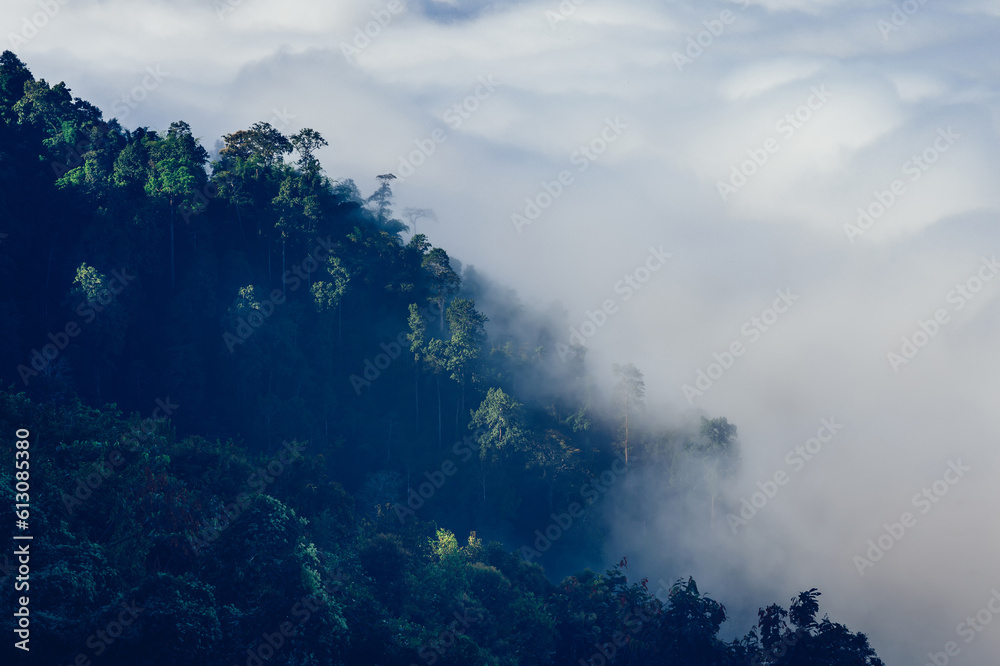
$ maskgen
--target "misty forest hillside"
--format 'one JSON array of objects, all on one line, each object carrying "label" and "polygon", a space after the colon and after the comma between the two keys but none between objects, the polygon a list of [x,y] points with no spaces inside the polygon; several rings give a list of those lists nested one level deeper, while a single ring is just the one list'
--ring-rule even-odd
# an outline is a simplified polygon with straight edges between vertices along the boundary
[{"label": "misty forest hillside", "polygon": [[[26,663],[387,665],[432,664],[881,664],[864,636],[820,615],[817,589],[799,593],[786,608],[763,599],[758,623],[737,640],[720,639],[728,589],[705,594],[683,571],[664,571],[666,586],[632,576],[626,557],[600,575],[607,522],[671,509],[622,500],[634,479],[655,477],[673,496],[699,508],[692,521],[722,523],[715,492],[740,465],[736,427],[720,416],[663,428],[644,412],[644,374],[624,358],[612,386],[594,385],[584,348],[569,346],[558,318],[528,317],[514,297],[413,232],[432,212],[393,208],[392,173],[366,177],[367,195],[351,180],[328,177],[315,154],[328,143],[311,128],[287,136],[265,122],[226,135],[211,155],[190,126],[179,120],[164,131],[123,127],[61,84],[40,80],[9,50],[0,57],[0,418],[4,455],[14,461],[14,432],[30,429],[32,502],[31,652],[16,655]],[[15,605],[13,561],[1,557],[5,609]],[[13,466],[1,465],[0,489],[14,504]]]}]

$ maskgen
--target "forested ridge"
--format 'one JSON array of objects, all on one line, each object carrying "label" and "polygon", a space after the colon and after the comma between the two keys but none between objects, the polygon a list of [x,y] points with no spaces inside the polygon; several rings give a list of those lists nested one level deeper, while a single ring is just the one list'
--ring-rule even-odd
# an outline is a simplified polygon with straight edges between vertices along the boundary
[{"label": "forested ridge", "polygon": [[[374,176],[368,196],[351,180],[327,176],[315,155],[328,142],[308,127],[288,136],[264,121],[226,135],[211,154],[187,123],[177,120],[164,131],[124,127],[60,84],[37,80],[12,52],[0,56],[0,361],[0,423],[5,459],[15,460],[14,432],[30,430],[32,498],[31,651],[16,656],[31,663],[212,664],[835,664],[881,664],[865,637],[819,614],[818,590],[803,591],[784,607],[763,599],[758,624],[737,641],[720,639],[726,589],[706,594],[683,572],[664,572],[668,585],[632,576],[626,557],[601,575],[585,569],[556,583],[543,570],[603,562],[601,547],[608,512],[641,520],[650,509],[616,499],[635,475],[656,476],[676,497],[697,497],[704,522],[724,524],[715,489],[740,465],[737,429],[722,416],[664,428],[643,412],[646,377],[631,363],[614,366],[615,386],[594,386],[583,347],[570,345],[557,319],[529,316],[514,297],[414,232],[434,215],[429,210],[394,210],[391,173]],[[14,563],[2,560],[4,609],[15,607]],[[0,486],[5,497],[15,497],[13,465],[1,465]]]}]

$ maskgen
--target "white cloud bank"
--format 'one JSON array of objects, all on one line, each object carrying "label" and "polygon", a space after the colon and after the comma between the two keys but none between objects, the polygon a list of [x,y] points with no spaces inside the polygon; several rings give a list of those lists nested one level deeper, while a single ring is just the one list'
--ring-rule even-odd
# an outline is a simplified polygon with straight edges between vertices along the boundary
[{"label": "white cloud bank", "polygon": [[[610,549],[640,549],[634,558],[656,576],[693,575],[739,614],[743,632],[755,608],[817,585],[830,616],[868,634],[886,663],[923,663],[952,639],[960,644],[962,664],[990,663],[1000,651],[1000,618],[966,644],[958,625],[983,607],[1000,583],[1000,534],[994,529],[1000,431],[995,414],[1000,394],[1000,278],[976,284],[981,259],[1000,255],[998,226],[998,3],[981,1],[899,3],[914,12],[895,14],[892,4],[864,1],[753,0],[747,4],[586,0],[570,12],[557,1],[499,3],[401,2],[398,14],[381,1],[353,4],[303,0],[49,1],[50,13],[35,35],[13,48],[39,78],[67,81],[75,93],[108,111],[155,66],[170,74],[123,121],[157,128],[184,118],[210,149],[222,134],[267,119],[290,134],[305,125],[319,130],[331,143],[319,156],[333,177],[354,177],[365,191],[442,127],[447,137],[396,190],[398,204],[435,208],[440,222],[421,229],[463,261],[515,287],[528,303],[542,306],[558,298],[577,322],[605,299],[618,279],[641,264],[651,244],[675,255],[588,343],[600,375],[615,361],[633,361],[645,372],[650,403],[726,416],[740,427],[746,462],[742,477],[724,492],[734,507],[786,464],[785,454],[814,435],[821,418],[834,417],[846,425],[735,537],[724,526],[695,544],[673,534],[665,541],[689,556],[691,571],[657,571],[659,540],[622,529]],[[786,287],[800,298],[690,406],[681,390],[734,341],[750,342],[741,325],[767,308]],[[917,522],[862,578],[853,560],[908,510]],[[45,1],[7,0],[0,11],[5,47],[31,23]],[[959,459],[971,470],[923,515],[911,499]],[[574,181],[520,234],[512,222],[564,170]],[[901,351],[939,309],[949,318],[909,362],[892,368],[886,354]],[[600,138],[608,120],[625,126],[612,142]],[[844,229],[859,222],[859,207],[872,217],[861,235]],[[729,599],[736,584],[752,589],[744,602]],[[488,95],[479,86],[491,76],[499,83]],[[349,63],[342,43],[359,50]],[[953,296],[960,284],[972,298]],[[719,182],[736,189],[722,197]]]}]

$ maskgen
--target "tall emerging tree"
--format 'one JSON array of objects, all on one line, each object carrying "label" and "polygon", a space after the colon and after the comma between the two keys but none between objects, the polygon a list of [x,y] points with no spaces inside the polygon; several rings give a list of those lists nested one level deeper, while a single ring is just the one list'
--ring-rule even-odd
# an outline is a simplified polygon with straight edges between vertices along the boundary
[{"label": "tall emerging tree", "polygon": [[152,145],[149,150],[150,164],[149,177],[144,188],[148,195],[165,202],[169,208],[171,286],[172,290],[176,288],[175,265],[175,210],[182,205],[189,211],[197,213],[205,207],[204,200],[196,196],[200,184],[205,180],[204,165],[208,158],[207,152],[192,135],[190,127],[186,122],[180,121],[171,124],[166,138]]},{"label": "tall emerging tree", "polygon": [[397,178],[391,173],[377,175],[379,186],[373,194],[368,199],[366,203],[373,204],[374,212],[377,221],[380,225],[384,225],[388,221],[391,214],[391,202],[392,196],[391,185],[391,181]]},{"label": "tall emerging tree", "polygon": [[289,138],[291,144],[300,157],[297,163],[300,169],[307,174],[314,175],[318,174],[321,168],[318,159],[314,156],[315,151],[322,147],[329,146],[328,142],[316,130],[309,128],[305,128]]},{"label": "tall emerging tree", "polygon": [[[415,367],[415,395],[419,396],[419,382],[421,363],[425,364],[431,368],[434,373],[437,393],[438,410],[438,444],[440,449],[443,445],[442,402],[440,379],[441,374],[446,368],[446,343],[439,339],[430,338],[427,334],[425,321],[416,304],[410,304],[409,309],[409,316],[408,321],[411,331],[406,337],[411,344],[410,349],[414,355]],[[419,429],[419,400],[417,396],[417,419],[416,423]]]},{"label": "tall emerging tree", "polygon": [[705,470],[706,480],[711,497],[710,527],[714,530],[714,507],[720,476],[731,472],[738,455],[736,444],[737,436],[737,427],[724,417],[709,419],[702,416],[699,434],[702,439],[692,447],[694,451],[705,458]]},{"label": "tall emerging tree", "polygon": [[118,301],[118,295],[111,290],[112,280],[85,262],[78,267],[73,283],[74,287],[70,293],[70,298],[80,303],[74,309],[83,316],[85,322],[93,321],[95,333],[87,344],[92,346],[88,359],[94,363],[96,393],[100,400],[102,393],[102,366],[106,365],[114,369],[114,361],[121,353],[124,347],[129,318],[124,305]]},{"label": "tall emerging tree", "polygon": [[436,304],[440,312],[440,330],[444,333],[444,323],[445,305],[448,299],[458,292],[461,280],[451,267],[449,257],[446,251],[440,248],[433,248],[426,253],[422,261],[422,266],[428,275],[431,294],[431,301]]},{"label": "tall emerging tree", "polygon": [[[481,462],[496,462],[500,457],[524,448],[529,440],[524,418],[523,405],[498,388],[490,388],[479,407],[471,412],[470,429],[483,429],[477,438]],[[486,497],[486,477],[484,473],[481,479],[484,501]]]},{"label": "tall emerging tree", "polygon": [[[224,145],[220,152],[220,160],[213,172],[220,189],[236,208],[237,216],[242,232],[243,224],[240,206],[256,206],[257,234],[266,238],[269,243],[278,239],[284,240],[283,231],[287,234],[287,229],[279,229],[277,238],[270,234],[275,226],[268,217],[261,215],[260,211],[277,208],[287,215],[289,211],[282,208],[283,203],[298,196],[286,191],[285,201],[274,202],[281,194],[281,186],[287,181],[283,156],[293,151],[293,143],[278,130],[266,122],[256,122],[247,130],[241,130],[223,136]],[[272,274],[270,245],[266,245],[269,282]]]},{"label": "tall emerging tree", "polygon": [[257,122],[248,130],[241,130],[223,136],[224,146],[220,153],[221,155],[244,160],[257,168],[266,168],[275,166],[281,162],[284,155],[292,152],[293,144],[278,130],[266,122]]},{"label": "tall emerging tree", "polygon": [[642,373],[632,364],[628,363],[624,365],[613,364],[613,371],[618,380],[615,389],[615,402],[620,410],[625,462],[627,467],[629,452],[630,422],[631,416],[640,412],[643,408],[643,401],[645,394],[645,385]]},{"label": "tall emerging tree", "polygon": [[[197,180],[189,165],[185,164],[176,158],[167,158],[152,165],[150,176],[145,188],[147,193],[151,196],[162,198],[167,203],[170,213],[169,221],[171,286],[172,290],[176,288],[175,264],[175,210],[182,202],[184,198],[194,192]],[[191,202],[196,207],[198,202]]]},{"label": "tall emerging tree", "polygon": [[336,306],[338,315],[338,340],[342,340],[342,309],[343,299],[350,281],[350,274],[339,257],[329,256],[323,266],[326,279],[320,280],[312,285],[311,290],[316,306],[320,312],[329,310]]},{"label": "tall emerging tree", "polygon": [[464,405],[467,382],[481,356],[482,349],[486,341],[485,324],[489,319],[476,310],[474,302],[468,299],[457,298],[448,307],[446,316],[451,336],[446,346],[447,361],[446,369],[451,372],[451,378],[460,384],[461,388],[456,413],[456,428],[458,425],[458,416]]},{"label": "tall emerging tree", "polygon": [[421,208],[408,207],[403,209],[403,216],[406,221],[409,228],[415,238],[417,234],[417,221],[421,219],[437,220],[434,210]]},{"label": "tall emerging tree", "polygon": [[[294,247],[303,245],[307,239],[313,235],[320,223],[321,207],[319,203],[317,179],[309,175],[303,175],[290,169],[285,169],[284,177],[280,183],[277,195],[270,201],[270,209],[278,216],[273,226],[279,238],[282,259],[281,274],[285,276],[286,264],[286,246],[290,244]],[[283,278],[282,288],[284,291],[285,283]],[[308,276],[311,285],[311,272]]]},{"label": "tall emerging tree", "polygon": [[411,330],[406,339],[410,342],[410,350],[414,356],[414,376],[415,422],[419,431],[419,380],[421,368],[421,363],[426,343],[426,324],[416,304],[409,304],[408,324]]}]

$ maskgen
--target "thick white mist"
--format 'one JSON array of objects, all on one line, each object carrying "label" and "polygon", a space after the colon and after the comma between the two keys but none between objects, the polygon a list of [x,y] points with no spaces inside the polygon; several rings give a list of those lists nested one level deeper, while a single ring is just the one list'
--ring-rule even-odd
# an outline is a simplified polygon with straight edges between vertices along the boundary
[{"label": "thick white mist", "polygon": [[[669,581],[689,574],[736,615],[726,631],[745,632],[758,605],[787,602],[799,590],[821,588],[821,609],[855,630],[866,631],[885,662],[920,664],[955,640],[963,664],[990,663],[1000,651],[1000,618],[966,641],[959,624],[984,609],[1000,583],[1000,534],[995,530],[1000,352],[1000,276],[985,282],[961,308],[949,292],[976,279],[982,261],[1000,253],[997,219],[998,125],[997,10],[986,2],[925,3],[912,14],[893,16],[893,7],[865,1],[705,3],[584,2],[564,13],[556,0],[497,3],[442,18],[451,3],[410,2],[349,62],[342,52],[388,3],[373,0],[347,10],[249,0],[220,15],[206,3],[191,3],[179,21],[176,2],[73,1],[17,52],[39,78],[68,80],[74,93],[107,109],[142,82],[147,65],[170,73],[123,122],[157,128],[184,118],[210,148],[222,134],[265,119],[288,133],[313,126],[331,142],[320,155],[328,175],[354,177],[364,193],[374,189],[376,174],[401,171],[401,158],[420,165],[395,185],[397,205],[433,208],[439,220],[421,222],[432,242],[516,291],[527,305],[541,310],[558,300],[574,326],[611,298],[617,311],[587,340],[596,381],[610,388],[612,362],[634,362],[645,374],[649,409],[671,423],[700,415],[725,416],[739,427],[744,467],[721,491],[720,508],[735,509],[782,469],[790,478],[736,535],[720,517],[710,532],[700,503],[667,502],[656,480],[635,475],[634,498],[656,518],[647,525],[619,522],[607,547],[608,565],[627,552],[637,573]],[[862,577],[853,560],[907,511],[917,520]],[[971,469],[925,514],[911,500],[957,460]],[[682,390],[736,341],[746,351],[690,404]],[[786,454],[813,437],[825,417],[845,425],[798,471],[786,462]],[[673,256],[626,300],[615,284],[644,264],[651,246]],[[752,342],[742,327],[771,306],[778,290],[790,290],[798,299]],[[908,363],[892,368],[886,354],[899,351],[940,309],[948,316]],[[0,9],[3,25],[18,25],[37,5],[17,0]],[[547,200],[546,206],[520,228],[511,217]],[[859,207],[872,215],[858,234]]]}]

